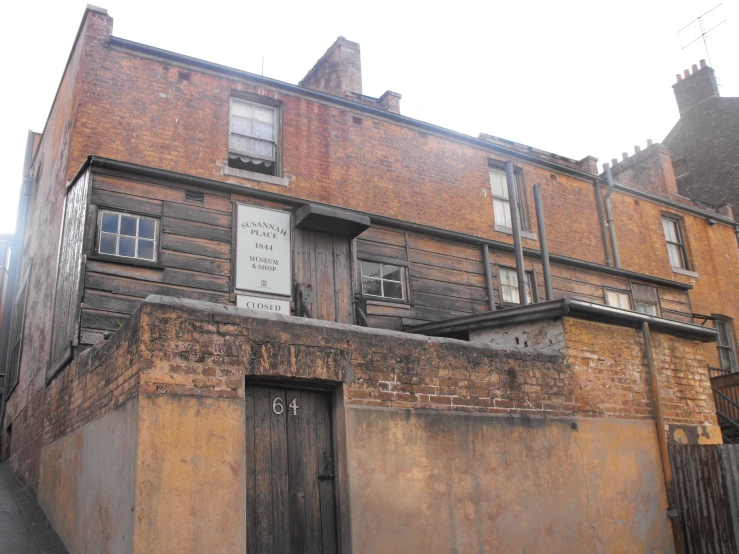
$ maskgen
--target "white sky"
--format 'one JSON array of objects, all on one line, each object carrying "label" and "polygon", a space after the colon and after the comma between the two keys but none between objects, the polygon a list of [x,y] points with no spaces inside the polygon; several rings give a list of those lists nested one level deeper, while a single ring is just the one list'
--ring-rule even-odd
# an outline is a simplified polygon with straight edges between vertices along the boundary
[{"label": "white sky", "polygon": [[[113,35],[260,74],[263,55],[265,76],[296,84],[340,34],[361,44],[364,94],[379,96],[387,89],[402,93],[402,114],[474,136],[484,132],[577,159],[593,154],[603,163],[651,139],[661,141],[678,118],[672,88],[676,75],[706,56],[701,39],[682,51],[689,34],[678,36],[677,31],[721,0],[511,1],[406,2],[402,0],[356,4],[346,1],[283,1],[239,2],[219,0],[191,3],[156,0],[97,0],[115,20]],[[0,233],[13,232],[27,129],[41,132],[87,2],[67,0],[38,0],[34,2],[5,2],[0,10],[0,49],[5,76],[0,92],[0,161],[4,170],[0,188]],[[739,96],[739,0],[727,0],[706,19],[706,29],[724,19],[728,21],[707,35],[712,65],[716,69],[722,96]]]}]

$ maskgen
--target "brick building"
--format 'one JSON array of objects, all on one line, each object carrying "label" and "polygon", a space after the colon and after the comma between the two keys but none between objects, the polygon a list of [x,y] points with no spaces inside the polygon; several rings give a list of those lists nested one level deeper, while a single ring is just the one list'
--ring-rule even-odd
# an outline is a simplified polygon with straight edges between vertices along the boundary
[{"label": "brick building", "polygon": [[674,173],[653,144],[649,165],[615,167],[616,184],[599,174],[594,157],[574,160],[485,134],[474,138],[400,115],[400,95],[390,90],[377,99],[362,94],[359,45],[340,37],[297,86],[114,37],[112,20],[104,10],[90,7],[86,11],[43,132],[29,138],[16,263],[11,269],[12,324],[3,335],[7,381],[1,455],[33,490],[71,551],[150,552],[244,551],[457,551],[545,549],[552,541],[586,553],[608,544],[671,552],[674,545],[666,508],[674,506],[663,442],[721,443],[708,367],[736,370],[735,327],[739,312],[737,225],[729,215],[677,195]]},{"label": "brick building", "polygon": [[678,189],[681,194],[719,208],[728,204],[732,206],[735,218],[739,218],[739,98],[721,97],[714,70],[701,59],[700,66],[692,65],[692,72],[685,70],[683,75],[676,75],[677,82],[673,86],[680,116],[678,121],[662,142],[672,153]]}]

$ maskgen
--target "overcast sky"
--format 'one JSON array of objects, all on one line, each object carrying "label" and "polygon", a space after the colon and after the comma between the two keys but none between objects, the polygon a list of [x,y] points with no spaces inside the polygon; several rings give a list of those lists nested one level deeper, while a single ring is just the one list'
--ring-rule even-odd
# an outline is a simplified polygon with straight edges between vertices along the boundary
[{"label": "overcast sky", "polygon": [[[678,35],[677,31],[720,0],[522,1],[490,1],[406,2],[399,0],[368,3],[266,0],[247,2],[210,1],[185,3],[154,0],[98,0],[114,19],[113,35],[260,74],[264,57],[264,76],[296,84],[340,34],[361,44],[364,94],[378,97],[387,89],[402,93],[402,114],[474,136],[484,132],[577,159],[593,154],[603,163],[638,145],[645,146],[647,137],[660,142],[678,118],[671,86],[676,74],[707,57],[702,39],[683,50],[682,46],[700,35],[697,26]],[[0,46],[5,76],[0,92],[0,160],[4,169],[0,190],[0,233],[13,232],[27,130],[42,131],[86,4],[70,0],[5,2],[0,10]],[[707,36],[711,61],[718,77],[722,96],[739,96],[739,0],[727,0],[706,18],[705,29],[727,19]]]}]

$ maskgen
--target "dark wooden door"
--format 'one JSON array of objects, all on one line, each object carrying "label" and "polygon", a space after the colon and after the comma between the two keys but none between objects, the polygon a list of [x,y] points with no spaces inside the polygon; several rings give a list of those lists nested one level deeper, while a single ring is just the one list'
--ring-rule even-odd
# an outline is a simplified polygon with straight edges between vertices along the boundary
[{"label": "dark wooden door", "polygon": [[306,229],[296,229],[295,238],[295,278],[302,291],[314,318],[342,323],[354,323],[352,303],[351,240],[347,237]]},{"label": "dark wooden door", "polygon": [[246,466],[247,512],[247,554],[308,554],[335,553],[337,549],[332,433],[330,394],[277,387],[246,386]]}]

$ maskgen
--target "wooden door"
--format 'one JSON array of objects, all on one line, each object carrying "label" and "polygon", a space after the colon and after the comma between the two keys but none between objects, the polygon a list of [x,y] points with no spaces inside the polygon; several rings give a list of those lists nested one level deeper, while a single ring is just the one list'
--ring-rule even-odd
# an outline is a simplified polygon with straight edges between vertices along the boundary
[{"label": "wooden door", "polygon": [[308,554],[335,553],[337,549],[333,454],[330,394],[279,387],[246,386],[246,432],[247,554]]},{"label": "wooden door", "polygon": [[296,282],[301,288],[313,318],[350,324],[354,323],[351,267],[352,267],[351,241],[348,237],[326,233],[308,229],[296,229],[295,238],[295,274]]}]

